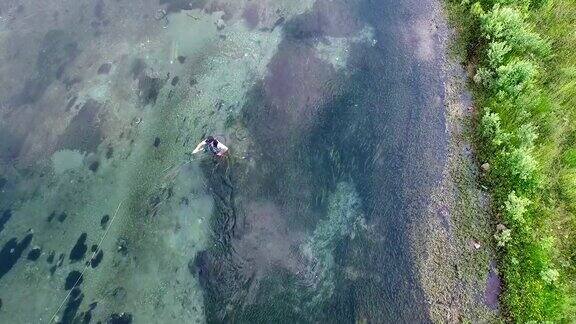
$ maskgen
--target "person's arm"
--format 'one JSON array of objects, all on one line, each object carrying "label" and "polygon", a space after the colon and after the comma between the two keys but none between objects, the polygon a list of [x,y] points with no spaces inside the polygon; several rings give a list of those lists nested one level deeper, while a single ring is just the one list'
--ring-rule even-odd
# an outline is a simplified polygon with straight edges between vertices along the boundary
[{"label": "person's arm", "polygon": [[218,143],[218,147],[220,150],[220,152],[216,155],[220,156],[224,155],[228,150],[228,147],[223,144],[219,142]]},{"label": "person's arm", "polygon": [[194,154],[199,152],[203,149],[206,144],[205,140],[201,141],[193,151],[192,153]]}]

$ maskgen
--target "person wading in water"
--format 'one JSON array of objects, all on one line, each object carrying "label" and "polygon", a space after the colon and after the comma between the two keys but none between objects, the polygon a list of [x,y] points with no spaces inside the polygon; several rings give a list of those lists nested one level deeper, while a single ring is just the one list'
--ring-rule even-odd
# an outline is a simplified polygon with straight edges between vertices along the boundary
[{"label": "person wading in water", "polygon": [[199,143],[192,153],[194,154],[199,152],[203,150],[206,152],[209,152],[217,156],[222,156],[228,151],[228,147],[218,141],[213,137],[209,135],[206,139]]}]

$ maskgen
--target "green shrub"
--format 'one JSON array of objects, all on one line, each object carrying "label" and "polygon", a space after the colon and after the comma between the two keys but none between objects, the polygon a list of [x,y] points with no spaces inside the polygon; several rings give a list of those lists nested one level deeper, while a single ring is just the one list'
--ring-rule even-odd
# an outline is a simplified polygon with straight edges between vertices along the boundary
[{"label": "green shrub", "polygon": [[536,174],[537,166],[537,162],[528,148],[516,148],[508,152],[504,153],[499,162],[501,168],[503,169],[502,176],[507,178],[507,181],[512,184],[510,188],[524,192],[530,192],[536,188],[537,182]]},{"label": "green shrub", "polygon": [[509,229],[502,225],[501,227],[497,229],[497,231],[494,235],[495,241],[496,239],[497,246],[501,247],[505,247],[508,242],[512,240],[511,229]]},{"label": "green shrub", "polygon": [[483,12],[480,7],[472,10],[479,17],[481,29],[485,38],[489,40],[505,41],[511,46],[513,50],[522,53],[532,53],[542,57],[550,55],[551,49],[550,44],[542,39],[539,35],[531,30],[532,28],[526,23],[524,14],[518,9],[508,6],[501,6],[497,3],[489,12]]},{"label": "green shrub", "polygon": [[531,87],[535,79],[537,72],[536,66],[531,62],[526,60],[516,59],[505,65],[499,66],[496,70],[496,78],[493,84],[493,89],[498,98],[502,99],[506,98],[511,99],[516,99],[523,92]]},{"label": "green shrub", "polygon": [[518,129],[517,134],[518,146],[524,148],[528,149],[532,149],[534,147],[534,143],[538,136],[536,129],[533,124],[529,123],[521,125]]},{"label": "green shrub", "polygon": [[484,11],[480,2],[476,2],[471,6],[470,11],[470,12],[473,17],[478,17],[476,18],[482,17],[485,15],[485,11]]},{"label": "green shrub", "polygon": [[487,154],[493,154],[499,150],[509,139],[510,135],[502,130],[500,117],[498,113],[494,112],[491,112],[489,108],[486,108],[481,118],[479,128],[481,137],[483,142],[488,143]]},{"label": "green shrub", "polygon": [[542,280],[546,282],[548,284],[553,284],[557,281],[559,277],[559,273],[558,270],[550,268],[546,269],[541,272],[541,276]]},{"label": "green shrub", "polygon": [[485,88],[489,88],[491,87],[493,83],[494,75],[495,74],[491,69],[483,67],[481,67],[477,69],[476,73],[473,78],[474,82],[477,84],[484,86]]},{"label": "green shrub", "polygon": [[[452,0],[464,8],[458,9],[460,23],[465,29],[465,39],[468,43],[467,59],[476,69],[473,79],[480,87],[475,87],[476,103],[484,108],[476,125],[479,161],[489,163],[491,167],[483,179],[491,190],[494,209],[499,223],[494,238],[502,253],[498,263],[506,287],[501,297],[508,322],[572,322],[576,313],[576,306],[566,307],[567,300],[576,305],[576,299],[567,293],[576,291],[575,281],[567,278],[576,271],[575,240],[565,234],[574,232],[558,228],[562,226],[573,226],[574,218],[570,211],[576,211],[576,126],[574,121],[576,90],[576,72],[573,45],[576,40],[576,2],[569,0],[555,0],[555,6],[545,6],[548,0],[481,0],[470,5],[469,1]],[[531,22],[536,23],[554,43],[556,60],[550,60],[551,43],[536,32]],[[559,235],[558,230],[566,242],[556,242],[552,237]],[[540,7],[550,13],[530,12]],[[564,58],[563,64],[557,64],[556,58]]]},{"label": "green shrub", "polygon": [[492,69],[496,69],[505,62],[506,55],[511,51],[511,47],[507,43],[506,41],[492,41],[488,46],[488,50],[487,54],[489,66]]},{"label": "green shrub", "polygon": [[524,225],[526,222],[524,215],[526,213],[527,209],[531,202],[528,198],[517,196],[513,190],[508,196],[508,198],[504,204],[505,216],[508,224],[514,226]]}]

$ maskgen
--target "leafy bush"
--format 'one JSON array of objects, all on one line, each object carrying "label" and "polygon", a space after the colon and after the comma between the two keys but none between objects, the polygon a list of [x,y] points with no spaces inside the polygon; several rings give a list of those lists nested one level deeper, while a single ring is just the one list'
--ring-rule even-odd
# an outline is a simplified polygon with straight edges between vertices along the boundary
[{"label": "leafy bush", "polygon": [[487,54],[489,66],[492,69],[496,69],[505,62],[506,55],[511,51],[511,47],[507,43],[506,41],[492,41],[488,46],[488,52]]},{"label": "leafy bush", "polygon": [[489,143],[488,148],[489,154],[495,153],[502,145],[508,141],[510,135],[502,130],[500,117],[498,113],[492,112],[487,107],[480,121],[479,129],[481,138],[487,143]]},{"label": "leafy bush", "polygon": [[512,175],[516,176],[522,181],[518,181],[519,184],[525,184],[527,185],[535,181],[535,173],[537,167],[537,163],[536,159],[532,156],[530,151],[526,148],[522,147],[516,149],[509,153],[510,168]]},{"label": "leafy bush", "polygon": [[528,198],[522,197],[517,196],[513,190],[509,195],[504,207],[506,218],[509,224],[510,225],[515,226],[524,225],[526,222],[524,215],[526,212],[528,207],[531,202]]},{"label": "leafy bush", "polygon": [[501,99],[507,98],[511,99],[515,99],[523,92],[531,87],[534,81],[537,71],[535,64],[529,61],[517,59],[512,61],[507,64],[499,66],[496,70],[496,78],[493,84],[493,89],[497,96]]},{"label": "leafy bush", "polygon": [[478,68],[475,75],[473,79],[475,83],[483,86],[487,88],[491,87],[493,83],[494,75],[495,73],[490,69],[482,67],[481,67],[479,68]]},{"label": "leafy bush", "polygon": [[537,166],[537,162],[528,148],[516,148],[508,152],[504,153],[498,157],[497,166],[500,172],[501,181],[508,184],[507,187],[526,193],[532,192],[537,186],[537,179],[536,174]]},{"label": "leafy bush", "polygon": [[[475,88],[477,105],[484,108],[476,125],[479,160],[491,164],[489,171],[482,179],[491,189],[497,221],[501,222],[494,235],[495,243],[503,249],[499,264],[506,287],[501,298],[506,309],[507,320],[520,323],[571,320],[566,310],[566,261],[558,262],[559,246],[548,233],[559,224],[571,224],[574,219],[566,218],[552,225],[549,220],[559,210],[565,212],[564,201],[576,212],[576,139],[576,123],[571,122],[576,104],[576,73],[573,46],[576,40],[576,3],[570,0],[557,0],[563,7],[550,17],[552,22],[561,21],[550,29],[568,35],[559,40],[552,37],[555,47],[561,46],[568,64],[557,67],[551,63],[551,43],[537,33],[530,20],[540,22],[532,10],[545,6],[548,0],[481,0],[472,4],[467,1],[449,0],[467,9],[459,8],[458,12],[467,18],[460,18],[460,24],[466,28],[465,39],[468,43],[467,57],[476,71],[472,80],[481,87]],[[554,77],[564,80],[551,90],[555,83]],[[567,138],[560,137],[565,131],[574,135]],[[547,26],[548,21],[542,20],[539,27]],[[576,260],[576,256],[568,256],[568,260]],[[548,155],[563,152],[557,157]],[[565,246],[576,246],[576,241]],[[544,11],[555,6],[547,6]],[[558,197],[564,202],[558,203]]]},{"label": "leafy bush", "polygon": [[524,124],[520,126],[517,132],[518,146],[524,148],[528,149],[532,149],[534,147],[534,143],[538,136],[536,129],[533,124],[529,123],[528,124]]},{"label": "leafy bush", "polygon": [[554,284],[558,279],[560,274],[559,274],[558,270],[549,268],[545,270],[544,269],[541,273],[541,276],[542,280],[549,284]]},{"label": "leafy bush", "polygon": [[501,247],[505,247],[508,242],[512,239],[511,233],[511,229],[506,228],[504,225],[500,224],[497,229],[497,231],[495,235],[494,233],[494,237],[497,243],[497,246]]},{"label": "leafy bush", "polygon": [[549,55],[551,51],[550,44],[542,39],[539,35],[531,30],[532,28],[528,25],[524,19],[525,15],[519,10],[509,6],[502,6],[495,4],[491,11],[485,12],[477,4],[473,11],[480,19],[480,24],[483,35],[487,40],[505,41],[511,46],[513,50],[522,53],[532,53],[544,57]]}]

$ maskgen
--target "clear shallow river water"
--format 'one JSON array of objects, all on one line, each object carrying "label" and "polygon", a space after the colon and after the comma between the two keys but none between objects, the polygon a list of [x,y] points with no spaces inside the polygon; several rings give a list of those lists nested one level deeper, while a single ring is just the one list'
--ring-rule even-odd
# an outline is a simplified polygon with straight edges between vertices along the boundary
[{"label": "clear shallow river water", "polygon": [[[430,192],[440,177],[446,145],[440,65],[431,3],[416,1],[331,1],[327,0],[277,1],[132,1],[120,0],[34,2],[17,0],[0,2],[0,101],[0,212],[0,293],[2,322],[118,322],[153,323],[236,322],[429,322],[428,311],[413,259],[420,252],[410,239],[414,222],[422,221]],[[232,148],[225,160],[190,154],[197,142],[210,133]]]}]

